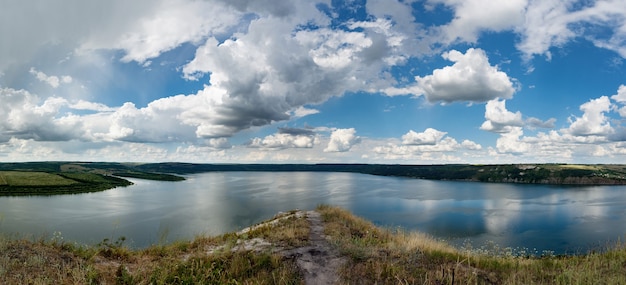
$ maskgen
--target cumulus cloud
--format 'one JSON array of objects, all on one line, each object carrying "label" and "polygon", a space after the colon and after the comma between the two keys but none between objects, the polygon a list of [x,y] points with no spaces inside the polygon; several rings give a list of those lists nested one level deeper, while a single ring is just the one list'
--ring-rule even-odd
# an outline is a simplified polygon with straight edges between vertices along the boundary
[{"label": "cumulus cloud", "polygon": [[626,85],[621,85],[618,87],[617,94],[616,94],[610,97],[614,100],[617,102],[622,104],[626,104]]},{"label": "cumulus cloud", "polygon": [[[513,0],[509,1],[468,0],[464,1],[451,0],[429,0],[428,4],[442,4],[453,9],[454,17],[451,22],[434,28],[434,33],[437,38],[430,40],[436,43],[450,44],[457,41],[475,43],[482,32],[490,32],[513,31],[521,37],[516,47],[523,53],[524,59],[529,60],[535,55],[545,55],[547,59],[551,59],[550,47],[561,47],[573,40],[582,38],[589,41],[597,47],[614,51],[626,59],[626,9],[620,0],[602,0],[581,4],[576,1]],[[607,33],[596,34],[591,31],[600,26]]]},{"label": "cumulus cloud", "polygon": [[73,79],[71,76],[60,76],[62,77],[54,76],[49,76],[46,74],[33,68],[31,68],[29,72],[35,76],[39,81],[46,83],[52,87],[53,88],[57,88],[59,87],[61,83],[68,84],[68,83],[72,83]]},{"label": "cumulus cloud", "polygon": [[506,133],[501,134],[500,138],[497,139],[496,143],[496,147],[499,153],[508,153],[519,154],[523,153],[528,152],[530,148],[530,144],[521,140],[520,138],[523,134],[523,131],[521,127],[512,127],[510,131]]},{"label": "cumulus cloud", "polygon": [[124,50],[124,56],[120,59],[125,62],[134,61],[144,64],[150,59],[154,58],[187,42],[198,43],[207,36],[222,34],[235,28],[240,22],[243,15],[218,2],[211,1],[163,0],[152,2],[146,6],[146,11],[136,14],[137,18],[128,23],[124,30],[116,30],[110,34],[106,33],[108,28],[115,29],[112,27],[104,26],[104,35],[100,34],[96,35],[92,34],[81,46],[81,50],[113,49]]},{"label": "cumulus cloud", "polygon": [[289,113],[290,116],[294,118],[299,118],[307,116],[312,115],[319,113],[319,110],[308,108],[301,106],[293,110],[292,109]]},{"label": "cumulus cloud", "polygon": [[480,129],[482,130],[499,133],[505,133],[510,132],[516,127],[523,126],[524,123],[522,119],[522,115],[519,111],[514,113],[507,110],[506,107],[506,101],[504,100],[495,99],[488,102],[485,107],[485,117],[486,121],[481,125]]},{"label": "cumulus cloud", "polygon": [[47,57],[45,60],[57,61],[65,58],[83,44],[96,40],[102,43],[107,43],[107,48],[115,44],[116,36],[122,33],[138,19],[155,12],[155,1],[141,0],[131,2],[120,0],[115,0],[103,2],[66,1],[62,4],[38,0],[29,0],[3,3],[3,7],[0,11],[0,33],[11,41],[4,41],[0,48],[0,70],[12,65],[31,61],[35,58],[43,54]]},{"label": "cumulus cloud", "polygon": [[178,101],[185,101],[184,96],[177,96],[173,97],[165,98],[149,103],[145,108],[138,108],[131,102],[126,103],[109,116],[110,121],[108,130],[104,132],[94,134],[97,138],[108,140],[116,140],[132,142],[177,142],[194,141],[197,137],[195,134],[197,127],[191,122],[186,121],[184,117],[184,113],[182,108],[191,107]]},{"label": "cumulus cloud", "polygon": [[481,145],[477,143],[466,139],[467,140],[463,140],[463,141],[461,144],[462,147],[469,150],[481,150],[482,148],[482,146]]},{"label": "cumulus cloud", "polygon": [[[528,59],[534,55],[545,55],[550,58],[549,49],[554,46],[561,46],[574,39],[580,37],[590,40],[596,46],[615,51],[626,59],[626,8],[620,0],[612,0],[594,1],[584,5],[576,5],[571,1],[552,1],[530,0],[526,10],[524,24],[519,26],[515,29],[523,38],[517,46]],[[608,31],[608,35],[600,37],[589,32],[584,28],[590,26],[602,27]]]},{"label": "cumulus cloud", "polygon": [[264,138],[253,138],[247,146],[253,148],[281,149],[290,148],[312,148],[318,141],[316,134],[312,131],[307,129],[289,128],[279,128],[279,133],[267,136]]},{"label": "cumulus cloud", "polygon": [[563,130],[564,133],[570,134],[576,136],[583,136],[598,135],[605,136],[611,134],[613,130],[607,117],[605,114],[611,110],[611,103],[609,97],[603,96],[599,98],[590,100],[590,101],[581,105],[580,109],[583,113],[582,117],[574,117],[569,128]]},{"label": "cumulus cloud", "polygon": [[617,102],[622,105],[622,107],[618,109],[618,111],[621,117],[626,118],[626,85],[620,85],[616,94],[610,97]]},{"label": "cumulus cloud", "polygon": [[228,140],[227,138],[213,138],[215,139],[210,139],[206,142],[209,147],[217,149],[227,149],[232,148],[232,146]]},{"label": "cumulus cloud", "polygon": [[540,120],[540,119],[533,117],[526,119],[527,126],[528,125],[531,129],[538,128],[548,128],[546,129],[554,128],[555,126],[556,119],[555,118],[551,118],[545,121]]},{"label": "cumulus cloud", "polygon": [[455,50],[447,52],[442,55],[445,59],[452,61],[454,65],[434,70],[432,75],[428,75],[424,77],[416,77],[417,84],[430,102],[437,102],[441,101],[447,103],[460,101],[479,102],[485,102],[496,98],[509,99],[513,96],[515,89],[511,80],[506,73],[499,70],[497,66],[490,65],[487,56],[483,50],[479,49],[469,48],[465,54]]},{"label": "cumulus cloud", "polygon": [[59,110],[63,107],[67,105],[67,101],[59,97],[52,97],[42,100],[39,97],[24,90],[17,90],[9,88],[0,88],[0,125],[0,141],[6,141],[13,137],[21,139],[31,139],[39,141],[53,141],[68,140],[82,137],[82,124],[80,117],[69,114],[62,116],[58,116]]},{"label": "cumulus cloud", "polygon": [[[201,102],[204,110],[213,110],[204,114],[204,119],[197,132],[199,136],[210,137],[230,136],[239,131],[255,126],[260,126],[312,114],[319,111],[303,107],[322,103],[332,97],[341,95],[351,91],[364,90],[387,84],[388,79],[380,75],[380,69],[395,61],[393,34],[385,34],[392,27],[386,22],[354,22],[345,30],[333,30],[328,28],[302,29],[302,25],[325,25],[328,18],[314,7],[298,6],[296,13],[308,15],[308,18],[260,18],[249,23],[247,33],[239,33],[221,43],[216,37],[209,37],[204,44],[197,49],[194,59],[183,67],[182,72],[188,80],[199,80],[209,74],[209,84],[197,95],[212,98]],[[367,50],[372,49],[387,49],[386,53]],[[378,41],[387,42],[376,48]]]},{"label": "cumulus cloud", "polygon": [[442,132],[432,128],[427,128],[424,132],[416,133],[415,131],[411,130],[406,134],[402,136],[402,144],[407,145],[435,145],[448,133]]},{"label": "cumulus cloud", "polygon": [[350,150],[353,146],[361,141],[360,137],[356,135],[356,130],[353,128],[349,128],[345,129],[337,129],[332,131],[331,135],[330,140],[327,146],[324,150],[324,152],[346,152]]},{"label": "cumulus cloud", "polygon": [[96,103],[83,100],[79,100],[75,102],[70,104],[69,103],[69,108],[76,110],[86,110],[104,112],[111,112],[115,110],[115,108],[110,107],[100,103]]},{"label": "cumulus cloud", "polygon": [[524,15],[528,0],[493,1],[483,0],[455,0],[451,1],[447,0],[429,0],[428,3],[440,3],[454,8],[454,17],[451,22],[438,28],[443,37],[441,41],[447,43],[451,43],[457,40],[461,40],[465,42],[476,42],[480,33],[485,31],[494,32],[498,32],[512,29],[524,23]]},{"label": "cumulus cloud", "polygon": [[462,149],[471,150],[480,150],[480,145],[470,141],[464,142],[464,145],[460,144],[453,138],[447,136],[434,145],[408,145],[392,143],[382,146],[377,146],[372,149],[372,152],[382,159],[393,160],[398,160],[413,161],[417,160],[422,161],[434,161],[438,163],[457,161],[462,160],[457,152]]},{"label": "cumulus cloud", "polygon": [[477,151],[482,149],[481,145],[475,142],[466,139],[461,143],[452,137],[446,136],[447,132],[442,132],[428,127],[424,132],[418,133],[411,130],[402,136],[402,140],[398,143],[395,139],[389,142],[385,145],[377,145],[372,148],[372,152],[379,158],[391,160],[396,160],[413,161],[417,160],[422,161],[435,161],[438,163],[458,161],[462,159],[460,151]]}]

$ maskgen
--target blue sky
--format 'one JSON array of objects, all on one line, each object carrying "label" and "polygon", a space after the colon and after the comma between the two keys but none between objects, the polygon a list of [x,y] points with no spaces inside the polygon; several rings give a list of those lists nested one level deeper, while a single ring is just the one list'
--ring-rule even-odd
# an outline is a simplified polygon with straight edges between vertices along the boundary
[{"label": "blue sky", "polygon": [[26,0],[3,4],[0,16],[0,161],[70,160],[151,162],[170,161],[213,163],[378,163],[429,164],[456,163],[623,163],[626,153],[626,2],[622,0],[590,1],[521,0],[501,1],[478,0],[370,1],[173,0],[51,1]]}]

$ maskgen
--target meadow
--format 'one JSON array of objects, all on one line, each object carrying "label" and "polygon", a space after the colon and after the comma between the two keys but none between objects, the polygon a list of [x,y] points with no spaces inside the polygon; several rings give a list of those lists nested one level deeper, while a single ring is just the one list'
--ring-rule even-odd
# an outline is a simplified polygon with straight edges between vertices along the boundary
[{"label": "meadow", "polygon": [[0,171],[0,196],[4,196],[9,195],[13,196],[24,195],[47,195],[83,193],[101,191],[116,187],[132,185],[132,183],[126,180],[115,177],[102,175],[93,173],[76,173],[68,172],[52,173],[33,171]]},{"label": "meadow", "polygon": [[0,163],[0,196],[41,195],[73,194],[102,191],[113,188],[132,185],[131,182],[121,177],[166,181],[180,181],[185,179],[184,177],[163,173],[156,173],[134,170],[134,164],[78,162],[27,162],[25,163]]}]

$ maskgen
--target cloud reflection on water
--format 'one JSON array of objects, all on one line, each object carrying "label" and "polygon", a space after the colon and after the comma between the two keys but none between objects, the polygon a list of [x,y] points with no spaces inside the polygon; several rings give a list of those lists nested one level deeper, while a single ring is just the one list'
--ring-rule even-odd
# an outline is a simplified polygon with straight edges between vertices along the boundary
[{"label": "cloud reflection on water", "polygon": [[104,238],[126,237],[139,247],[162,241],[191,238],[199,234],[217,234],[240,229],[273,216],[276,212],[294,209],[311,209],[320,204],[339,205],[380,225],[421,230],[459,245],[467,241],[477,246],[492,240],[502,246],[521,247],[553,250],[557,252],[582,249],[624,237],[626,220],[626,187],[564,187],[436,181],[376,176],[348,173],[266,172],[215,172],[188,176],[188,180],[180,182],[163,182],[136,180],[134,186],[101,192],[76,195],[44,197],[0,197],[0,213],[3,217],[0,231],[7,233],[17,232],[38,235],[60,231],[67,239],[96,244]]}]

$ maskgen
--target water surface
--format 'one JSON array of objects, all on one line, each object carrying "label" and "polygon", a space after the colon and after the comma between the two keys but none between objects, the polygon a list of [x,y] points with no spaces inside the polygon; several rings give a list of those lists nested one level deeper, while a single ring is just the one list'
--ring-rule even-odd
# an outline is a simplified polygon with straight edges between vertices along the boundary
[{"label": "water surface", "polygon": [[89,244],[93,244],[108,238],[126,237],[134,247],[143,247],[151,244],[191,238],[200,234],[218,234],[240,229],[269,218],[278,212],[294,209],[312,209],[321,204],[339,205],[379,225],[420,230],[458,245],[469,243],[478,246],[492,241],[503,247],[524,248],[538,251],[549,250],[557,253],[570,252],[584,252],[591,248],[603,247],[608,243],[626,237],[626,186],[570,187],[437,181],[343,173],[289,172],[215,172],[188,176],[188,180],[180,182],[166,182],[131,179],[136,185],[96,193],[43,197],[0,197],[0,233],[16,233],[38,237],[60,232],[65,239]]}]

